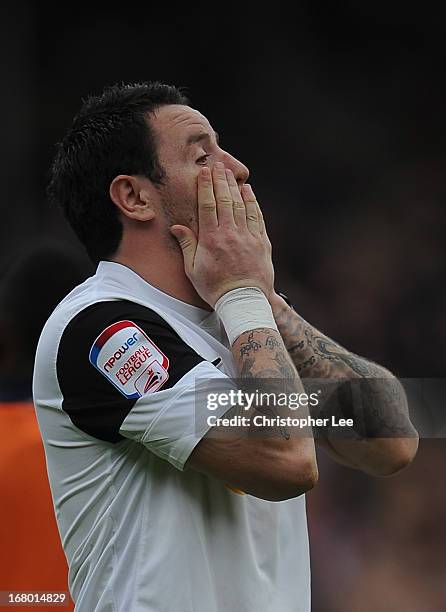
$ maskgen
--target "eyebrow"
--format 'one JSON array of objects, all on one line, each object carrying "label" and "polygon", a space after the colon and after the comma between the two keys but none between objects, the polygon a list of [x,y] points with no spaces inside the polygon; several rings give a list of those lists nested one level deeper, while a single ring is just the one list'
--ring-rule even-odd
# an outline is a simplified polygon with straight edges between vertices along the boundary
[{"label": "eyebrow", "polygon": [[[209,133],[199,132],[196,133],[193,133],[188,136],[186,143],[186,148],[193,144],[200,142],[204,140],[211,140],[211,137]],[[217,144],[219,143],[219,135],[215,130],[214,133]]]}]

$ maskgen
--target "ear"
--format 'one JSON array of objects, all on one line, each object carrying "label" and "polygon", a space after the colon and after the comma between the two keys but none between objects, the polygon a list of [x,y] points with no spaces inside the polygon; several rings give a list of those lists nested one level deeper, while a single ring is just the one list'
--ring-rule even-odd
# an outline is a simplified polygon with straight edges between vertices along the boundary
[{"label": "ear", "polygon": [[110,184],[109,193],[110,197],[122,214],[131,219],[139,221],[147,221],[155,218],[155,212],[154,203],[150,196],[150,190],[146,188],[148,186],[142,184],[140,178],[129,175],[117,175]]}]

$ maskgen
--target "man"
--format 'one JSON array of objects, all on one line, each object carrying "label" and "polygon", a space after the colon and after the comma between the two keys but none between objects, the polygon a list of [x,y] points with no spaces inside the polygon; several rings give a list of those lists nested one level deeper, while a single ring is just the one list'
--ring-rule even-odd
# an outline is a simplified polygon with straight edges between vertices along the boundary
[{"label": "man", "polygon": [[[389,373],[354,356],[316,332],[275,293],[271,248],[257,201],[248,181],[248,168],[219,146],[217,136],[205,117],[190,106],[178,88],[158,83],[114,86],[86,102],[59,147],[53,167],[51,191],[98,268],[96,275],[72,292],[50,317],[39,343],[35,366],[34,398],[47,453],[48,468],[63,545],[70,563],[70,588],[77,610],[185,611],[309,611],[309,559],[304,495],[318,480],[313,437],[296,435],[272,420],[268,429],[227,436],[224,425],[210,425],[196,389],[204,378],[209,389],[234,376],[265,391],[276,391],[278,379],[288,394],[304,392],[297,369],[316,378],[391,377]],[[375,474],[391,474],[409,463],[417,449],[416,436],[408,419],[404,396],[397,386],[390,398],[387,387],[373,390],[397,417],[401,437],[352,440],[324,438],[323,444],[340,461]],[[254,402],[249,417],[265,414],[264,406]],[[221,405],[212,413],[217,420],[228,412],[228,405]]]}]

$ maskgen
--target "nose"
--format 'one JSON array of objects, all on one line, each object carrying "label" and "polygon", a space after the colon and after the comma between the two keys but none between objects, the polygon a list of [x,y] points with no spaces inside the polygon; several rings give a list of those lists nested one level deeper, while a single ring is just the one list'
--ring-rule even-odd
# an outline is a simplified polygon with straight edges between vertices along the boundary
[{"label": "nose", "polygon": [[227,152],[223,152],[221,161],[225,164],[225,167],[231,169],[239,186],[240,186],[247,182],[250,173],[248,168],[241,162],[233,156]]}]

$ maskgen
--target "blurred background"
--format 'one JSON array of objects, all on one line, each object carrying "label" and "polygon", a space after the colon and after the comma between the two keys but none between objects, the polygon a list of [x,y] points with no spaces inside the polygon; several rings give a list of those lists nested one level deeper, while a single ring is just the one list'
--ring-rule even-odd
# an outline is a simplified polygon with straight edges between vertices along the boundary
[{"label": "blurred background", "polygon": [[[26,247],[54,239],[86,259],[60,212],[47,205],[45,188],[55,143],[60,139],[84,97],[118,81],[160,80],[184,87],[193,105],[206,115],[220,135],[222,146],[249,166],[253,186],[264,211],[273,245],[278,289],[288,294],[301,315],[327,334],[356,352],[384,365],[401,377],[444,377],[446,328],[445,241],[446,210],[445,25],[438,12],[427,4],[411,6],[388,2],[294,2],[292,15],[278,5],[264,9],[245,6],[184,4],[179,8],[132,4],[113,7],[64,3],[63,10],[48,2],[31,3],[18,0],[2,16],[0,43],[4,76],[0,104],[2,120],[2,208],[0,269],[4,275]],[[390,479],[374,480],[333,464],[320,454],[320,485],[307,496],[313,561],[313,612],[440,612],[446,610],[446,589],[444,561],[446,490],[442,487],[445,440],[422,440],[417,459],[407,471]]]}]

